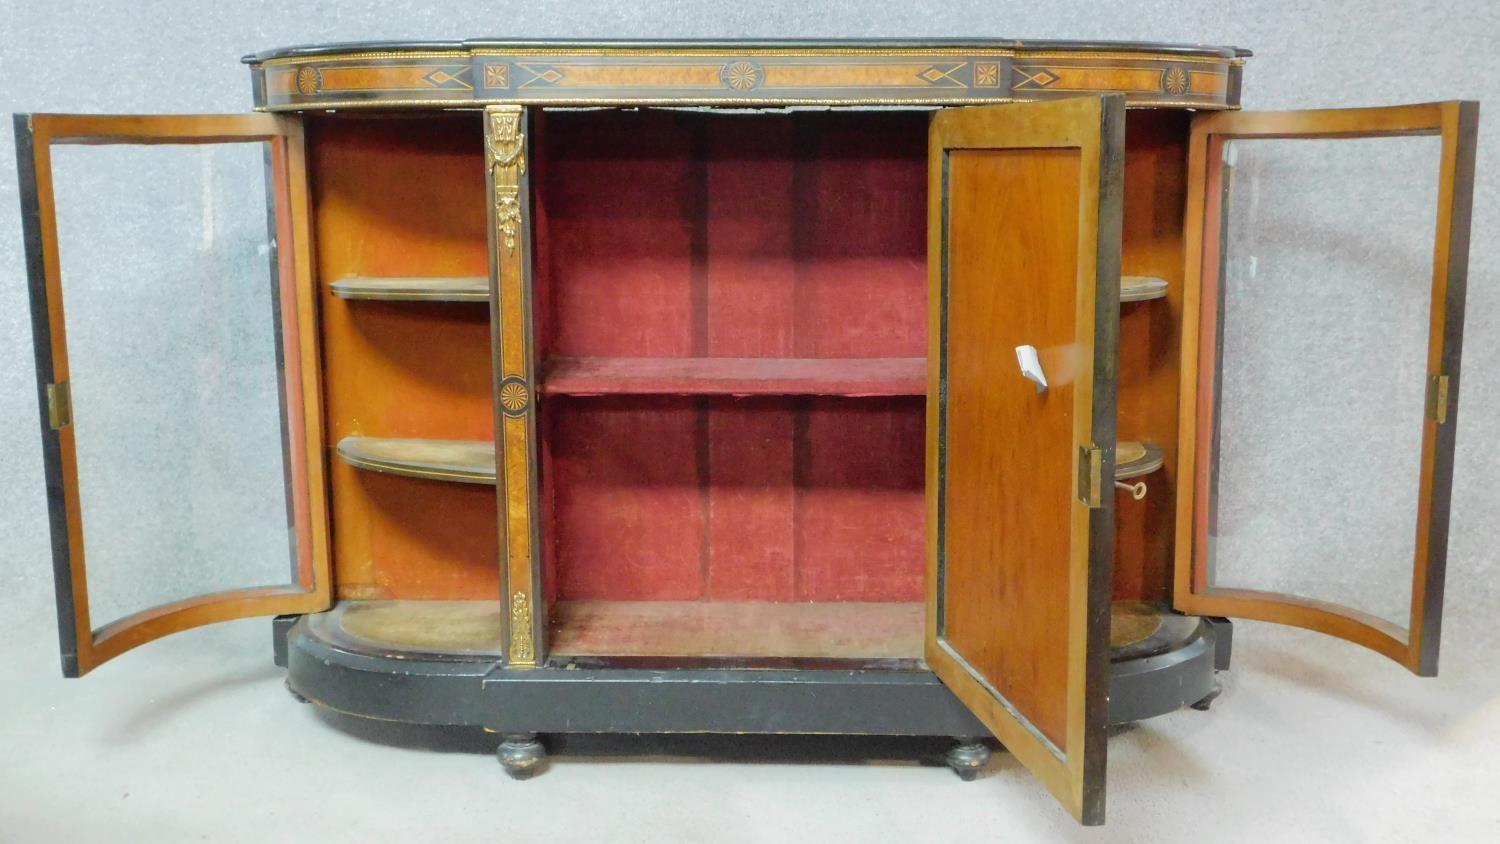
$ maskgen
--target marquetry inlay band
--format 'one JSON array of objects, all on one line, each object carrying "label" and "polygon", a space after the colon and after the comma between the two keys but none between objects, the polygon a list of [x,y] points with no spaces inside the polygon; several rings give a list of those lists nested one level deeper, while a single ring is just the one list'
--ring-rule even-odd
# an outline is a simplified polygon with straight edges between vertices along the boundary
[{"label": "marquetry inlay band", "polygon": [[933,105],[1037,100],[1088,92],[1122,92],[1130,105],[1212,109],[1237,108],[1241,60],[1233,50],[1170,51],[1123,45],[1120,49],[1030,50],[1020,47],[836,47],[795,49],[764,47],[690,49],[665,45],[660,48],[477,47],[449,52],[331,52],[310,56],[271,57],[253,64],[258,106],[267,110],[368,106],[479,105],[504,102],[545,104],[670,103],[701,104],[884,104]]}]

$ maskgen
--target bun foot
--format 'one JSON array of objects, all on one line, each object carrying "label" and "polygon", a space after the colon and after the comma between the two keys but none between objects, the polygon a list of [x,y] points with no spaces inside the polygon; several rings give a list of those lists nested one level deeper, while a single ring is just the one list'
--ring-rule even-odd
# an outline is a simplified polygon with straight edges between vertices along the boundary
[{"label": "bun foot", "polygon": [[517,780],[525,780],[530,778],[539,770],[546,758],[546,750],[535,734],[509,734],[497,749],[497,759],[510,777]]},{"label": "bun foot", "polygon": [[1190,704],[1190,708],[1199,711],[1208,711],[1212,703],[1222,692],[1222,685],[1215,680],[1213,688],[1205,697],[1194,703]]},{"label": "bun foot", "polygon": [[304,704],[310,703],[309,699],[304,696],[295,690],[288,679],[284,683],[284,685],[289,694],[298,702]]},{"label": "bun foot", "polygon": [[991,758],[991,749],[980,740],[969,738],[959,738],[957,744],[948,751],[945,758],[946,764],[964,781],[974,781],[988,764]]}]

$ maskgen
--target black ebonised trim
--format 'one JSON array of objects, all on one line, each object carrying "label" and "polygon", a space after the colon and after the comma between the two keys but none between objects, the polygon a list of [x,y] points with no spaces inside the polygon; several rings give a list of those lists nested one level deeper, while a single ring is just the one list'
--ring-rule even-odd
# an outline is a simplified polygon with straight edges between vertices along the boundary
[{"label": "black ebonised trim", "polygon": [[777,38],[732,40],[718,39],[480,39],[409,41],[363,41],[297,45],[247,54],[241,58],[242,63],[253,64],[275,59],[319,56],[357,52],[425,52],[483,50],[540,49],[717,50],[800,49],[920,49],[926,48],[990,50],[1144,52],[1173,55],[1242,58],[1254,55],[1250,50],[1238,47],[1139,41],[1096,41],[950,38],[784,39]]},{"label": "black ebonised trim", "polygon": [[491,703],[484,727],[499,732],[675,733],[688,732],[792,734],[984,735],[987,731],[930,671],[922,670],[565,669],[510,670],[497,668],[484,679],[484,689]]},{"label": "black ebonised trim", "polygon": [[1445,585],[1460,387],[1461,359],[1466,300],[1479,111],[1479,102],[1466,101],[1459,104],[1452,199],[1445,301],[1432,304],[1445,310],[1441,370],[1449,379],[1449,405],[1445,422],[1437,425],[1429,509],[1429,529],[1427,539],[1427,563],[1420,651],[1415,672],[1420,676],[1437,676],[1444,590]]},{"label": "black ebonised trim", "polygon": [[[1093,375],[1091,405],[1093,446],[1102,450],[1101,479],[1113,478],[1116,464],[1120,291],[1123,219],[1123,163],[1125,147],[1125,97],[1121,93],[1100,96],[1099,158],[1094,286]],[[1080,820],[1084,825],[1104,824],[1106,795],[1107,731],[1114,707],[1110,639],[1116,522],[1114,490],[1104,479],[1105,489],[1098,494],[1101,505],[1089,509],[1089,550],[1085,677],[1084,690],[1083,781]]]},{"label": "black ebonised trim", "polygon": [[1216,688],[1215,663],[1221,651],[1227,665],[1229,645],[1227,631],[1222,642],[1219,638],[1220,628],[1207,619],[1201,619],[1191,634],[1165,651],[1145,657],[1114,662],[1110,665],[1108,721],[1111,725],[1138,721],[1174,711],[1196,703],[1213,694]]},{"label": "black ebonised trim", "polygon": [[72,573],[60,432],[51,428],[46,391],[55,378],[43,242],[43,233],[38,191],[34,142],[29,114],[14,114],[13,121],[24,248],[27,271],[44,470],[48,507],[62,671],[65,677],[79,677],[78,646],[74,613],[75,595]]}]

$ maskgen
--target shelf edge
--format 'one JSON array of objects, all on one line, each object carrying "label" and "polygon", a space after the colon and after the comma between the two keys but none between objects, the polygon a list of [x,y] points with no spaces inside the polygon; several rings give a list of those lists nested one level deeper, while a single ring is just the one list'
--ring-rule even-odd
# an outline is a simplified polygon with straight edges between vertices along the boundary
[{"label": "shelf edge", "polygon": [[[1148,276],[1122,276],[1120,302],[1124,303],[1146,301],[1163,298],[1167,296],[1170,284],[1164,279]],[[1133,284],[1127,284],[1126,279],[1133,279],[1138,280]]]},{"label": "shelf edge", "polygon": [[458,277],[446,278],[424,277],[402,278],[350,277],[330,283],[330,289],[334,296],[348,300],[384,301],[469,302],[488,302],[490,298],[487,279],[483,277]]},{"label": "shelf edge", "polygon": [[456,463],[446,466],[437,462],[405,460],[362,452],[359,447],[367,442],[392,443],[407,443],[485,445],[493,445],[485,441],[429,440],[415,438],[390,438],[351,436],[340,439],[335,450],[342,461],[356,468],[379,473],[414,478],[481,485],[495,485],[497,474],[493,465],[487,468],[482,464],[466,467]]}]

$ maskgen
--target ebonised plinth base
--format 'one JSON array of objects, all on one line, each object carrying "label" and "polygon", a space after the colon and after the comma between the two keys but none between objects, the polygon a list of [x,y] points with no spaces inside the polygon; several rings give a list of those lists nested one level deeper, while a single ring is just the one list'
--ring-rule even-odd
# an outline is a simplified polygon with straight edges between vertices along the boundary
[{"label": "ebonised plinth base", "polygon": [[[501,764],[512,777],[524,780],[542,768],[548,755],[537,735],[581,733],[711,733],[824,734],[964,737],[989,735],[981,723],[921,664],[903,660],[861,664],[782,660],[763,664],[669,660],[581,660],[523,670],[501,668],[492,654],[417,653],[353,638],[338,627],[338,609],[277,624],[284,631],[288,689],[298,698],[353,716],[420,724],[482,727],[505,737],[497,752]],[[1205,709],[1219,691],[1214,671],[1228,666],[1230,627],[1221,620],[1174,616],[1151,637],[1113,651],[1109,709],[1112,724],[1140,720],[1187,707]],[[973,779],[988,763],[991,751],[987,743],[962,739],[945,760],[964,779]]]}]

